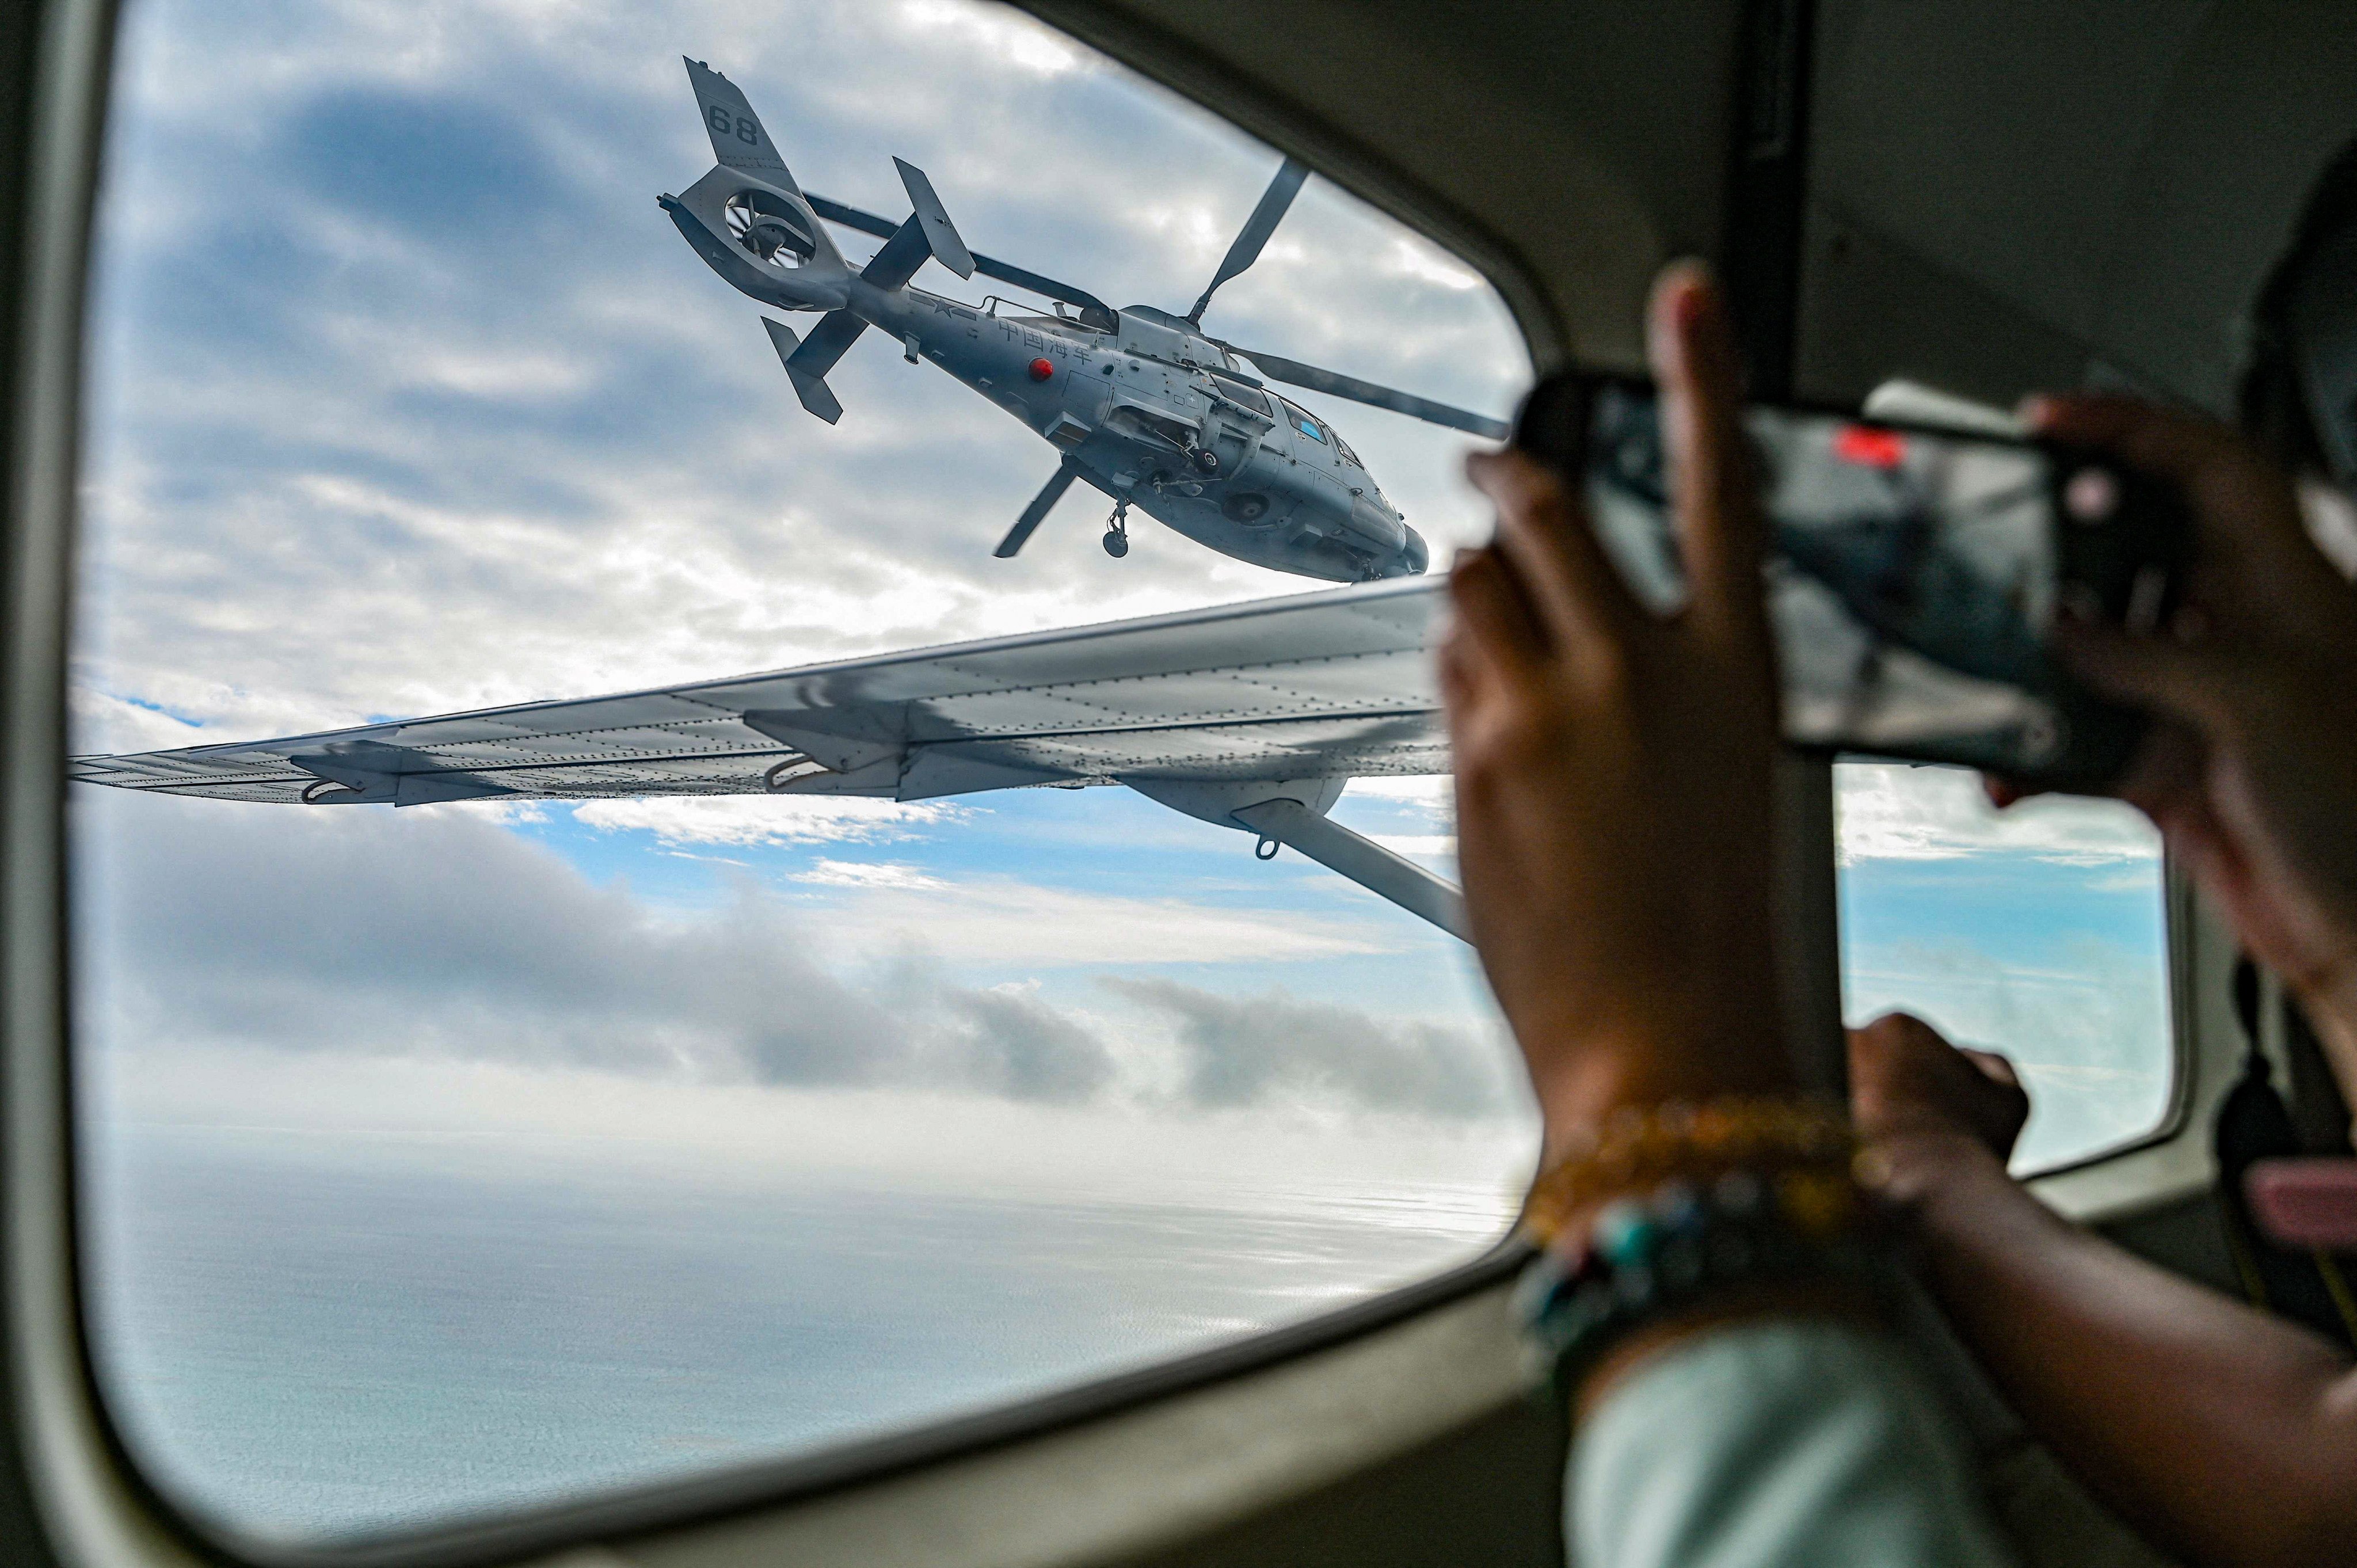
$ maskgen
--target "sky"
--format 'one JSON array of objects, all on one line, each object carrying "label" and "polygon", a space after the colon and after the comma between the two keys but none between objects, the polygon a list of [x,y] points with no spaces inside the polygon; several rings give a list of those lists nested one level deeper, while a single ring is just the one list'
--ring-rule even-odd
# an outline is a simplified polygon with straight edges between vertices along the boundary
[{"label": "sky", "polygon": [[[667,683],[1317,588],[1207,552],[1136,516],[1125,561],[1103,554],[1092,499],[1075,491],[1011,563],[988,552],[1054,466],[1046,446],[935,371],[863,340],[829,378],[846,412],[832,428],[801,411],[748,302],[698,262],[655,204],[711,165],[680,56],[707,60],[742,86],[804,188],[897,217],[896,155],[925,169],[969,245],[1124,303],[1189,306],[1280,161],[1273,150],[1016,14],[963,0],[872,4],[145,0],[126,9],[97,235],[73,695],[78,751],[138,751]],[[1376,1192],[1443,1216],[1469,1253],[1502,1224],[1534,1148],[1534,1118],[1495,1011],[1461,945],[1292,854],[1257,864],[1249,840],[1114,789],[1017,791],[909,804],[791,797],[303,811],[76,789],[73,800],[80,1023],[91,1128],[258,1129],[425,1161],[705,1174],[825,1169],[908,1189],[1237,1194],[1279,1207],[1311,1190]],[[1845,935],[1853,1013],[1903,1004],[2024,1058],[2043,1097],[2034,1148],[2081,1149],[2147,1125],[2167,1089],[2156,844],[2106,808],[2049,802],[1998,819],[1959,776],[1875,766],[1843,776]],[[1254,270],[1222,288],[1205,323],[1227,338],[1502,417],[1531,373],[1502,302],[1466,264],[1314,177]],[[1309,393],[1442,559],[1489,524],[1458,471],[1465,435]],[[1446,779],[1356,783],[1336,816],[1444,871],[1454,845]],[[983,293],[929,265],[919,284],[973,301]]]},{"label": "sky", "polygon": [[[757,316],[684,247],[652,198],[689,185],[711,162],[679,56],[708,59],[744,86],[806,188],[898,212],[894,154],[927,168],[971,243],[1123,301],[1187,305],[1277,165],[1272,152],[1010,13],[939,0],[871,8],[698,5],[147,6],[131,12],[100,231],[76,745],[93,751],[178,745],[698,678],[1308,589],[1310,585],[1217,557],[1146,521],[1126,561],[1104,557],[1088,499],[1075,495],[1014,563],[988,551],[1052,466],[1049,448],[939,373],[864,343],[832,378],[848,411],[833,429],[798,409]],[[1112,790],[917,803],[765,799],[300,816],[151,800],[81,800],[96,947],[131,956],[88,993],[108,1039],[504,1061],[746,1087],[949,1089],[1036,1104],[1391,1115],[1517,1128],[1523,1116],[1487,1004],[1457,944],[1305,862],[1253,863],[1249,841]],[[1312,180],[1255,270],[1223,288],[1212,321],[1226,335],[1501,413],[1529,374],[1520,340],[1494,295],[1461,264],[1324,182]],[[1439,541],[1476,536],[1483,522],[1454,467],[1466,438],[1379,411],[1329,406],[1411,518]],[[1361,789],[1344,815],[1428,857],[1446,847],[1445,780]],[[976,298],[936,267],[920,283]]]}]

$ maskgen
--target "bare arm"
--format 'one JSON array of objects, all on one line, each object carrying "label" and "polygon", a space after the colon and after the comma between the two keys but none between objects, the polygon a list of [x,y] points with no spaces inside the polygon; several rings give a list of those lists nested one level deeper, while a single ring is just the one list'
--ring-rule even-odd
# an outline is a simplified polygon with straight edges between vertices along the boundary
[{"label": "bare arm", "polygon": [[1923,1273],[1956,1327],[2033,1430],[2097,1493],[2162,1546],[2201,1564],[2347,1564],[2357,1549],[2357,1372],[2322,1339],[2190,1283],[2061,1220],[2014,1182],[1988,1149],[1970,1139],[1925,1137],[1893,1147],[1894,1184],[1913,1195]]},{"label": "bare arm", "polygon": [[[2003,1161],[2028,1106],[2001,1061],[1950,1049],[1926,1025],[1894,1015],[1851,1037],[1855,1118],[1891,1161],[1891,1188],[1919,1226],[1923,1269],[1952,1319],[2020,1412],[2061,1460],[2158,1541],[2204,1565],[2357,1563],[2357,1373],[2323,1340],[2158,1270],[2058,1219],[2005,1175]],[[2088,682],[2160,721],[2118,793],[2145,810],[2251,952],[2278,973],[2316,1021],[2344,1088],[2357,1091],[2357,705],[2347,675],[2357,664],[2357,597],[2305,533],[2291,484],[2222,425],[2119,399],[2050,399],[2029,411],[2042,435],[2101,448],[2177,484],[2195,512],[2196,542],[2182,608],[2168,629],[2144,635],[2083,622],[2058,627],[2059,649]]]}]

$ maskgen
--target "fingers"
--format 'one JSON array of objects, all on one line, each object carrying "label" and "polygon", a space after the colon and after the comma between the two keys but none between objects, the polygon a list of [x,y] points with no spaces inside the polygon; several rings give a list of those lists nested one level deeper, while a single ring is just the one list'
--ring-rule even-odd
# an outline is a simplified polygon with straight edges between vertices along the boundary
[{"label": "fingers", "polygon": [[2241,459],[2246,452],[2238,437],[2213,420],[2167,409],[2141,400],[2112,395],[2040,396],[2026,401],[2019,413],[2035,435],[2044,439],[2111,452],[2131,466],[2184,485],[2222,462]]},{"label": "fingers", "polygon": [[1449,595],[1457,621],[1444,647],[1443,679],[1458,681],[1469,696],[1499,681],[1529,680],[1547,655],[1548,645],[1512,574],[1494,551],[1483,549],[1462,552],[1449,574]]},{"label": "fingers", "polygon": [[1498,529],[1491,553],[1529,607],[1529,621],[1550,643],[1577,657],[1608,654],[1643,617],[1641,609],[1604,550],[1569,481],[1525,454],[1510,451],[1469,456],[1466,469],[1469,478],[1492,499],[1498,509]]},{"label": "fingers", "polygon": [[2230,668],[2214,650],[2191,646],[2163,636],[2135,633],[2101,622],[2058,618],[2052,633],[2053,648],[2072,673],[2095,693],[2126,704],[2187,722],[2208,735],[2231,721],[2234,707]]},{"label": "fingers", "polygon": [[[2307,563],[2317,553],[2302,525],[2296,498],[2285,479],[2234,431],[2215,420],[2120,396],[2051,396],[2029,399],[2020,409],[2025,424],[2040,438],[2109,452],[2129,467],[2169,480],[2193,500],[2196,523],[2207,546],[2230,557],[2255,547],[2279,560]],[[2260,496],[2269,504],[2250,504]]]},{"label": "fingers", "polygon": [[2002,1054],[1975,1048],[1956,1047],[1960,1054],[1985,1076],[1994,1082],[2006,1088],[2019,1090],[2022,1087],[2018,1074],[2010,1059]]},{"label": "fingers", "polygon": [[1848,1031],[1854,1047],[1860,1043],[1885,1052],[1905,1048],[1921,1049],[1929,1047],[1943,1052],[1953,1048],[1935,1027],[1919,1017],[1901,1010],[1880,1015],[1860,1028]]},{"label": "fingers", "polygon": [[1662,399],[1662,414],[1695,620],[1765,648],[1765,612],[1761,569],[1766,532],[1744,435],[1740,364],[1733,331],[1717,289],[1699,263],[1678,263],[1664,270],[1655,285],[1649,307],[1648,349]]},{"label": "fingers", "polygon": [[2003,811],[2024,800],[2033,798],[2046,791],[2037,788],[2023,786],[2011,779],[1994,774],[1983,773],[1980,779],[1985,797],[1995,809]]}]

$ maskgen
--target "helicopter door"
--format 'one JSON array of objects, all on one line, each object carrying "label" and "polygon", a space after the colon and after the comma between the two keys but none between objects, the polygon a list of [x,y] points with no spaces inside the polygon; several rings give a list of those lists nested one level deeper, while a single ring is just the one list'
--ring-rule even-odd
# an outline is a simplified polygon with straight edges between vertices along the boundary
[{"label": "helicopter door", "polygon": [[1223,478],[1238,474],[1253,454],[1257,433],[1229,411],[1214,405],[1205,415],[1199,444],[1215,455],[1217,461],[1216,472]]},{"label": "helicopter door", "polygon": [[1233,477],[1250,460],[1263,435],[1275,423],[1266,395],[1241,383],[1232,383],[1216,376],[1208,383],[1198,383],[1211,394],[1200,443],[1217,455],[1220,474]]}]

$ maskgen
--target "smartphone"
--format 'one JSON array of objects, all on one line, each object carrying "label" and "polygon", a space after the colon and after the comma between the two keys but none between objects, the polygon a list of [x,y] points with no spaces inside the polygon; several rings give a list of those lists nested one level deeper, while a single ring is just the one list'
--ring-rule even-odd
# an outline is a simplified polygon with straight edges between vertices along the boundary
[{"label": "smartphone", "polygon": [[[1779,649],[1786,740],[1805,749],[1975,767],[2027,787],[2093,792],[2115,781],[2128,765],[2148,721],[2082,689],[2049,653],[2048,631],[2061,605],[2147,630],[2173,611],[2190,524],[2181,499],[2166,485],[2090,452],[2047,444],[1860,419],[1834,410],[1756,404],[1745,415],[1772,538],[1765,585]],[[1641,599],[1666,613],[1684,596],[1654,388],[1641,381],[1574,373],[1550,376],[1532,391],[1517,418],[1513,445],[1583,481],[1591,518],[1605,547]]]}]

